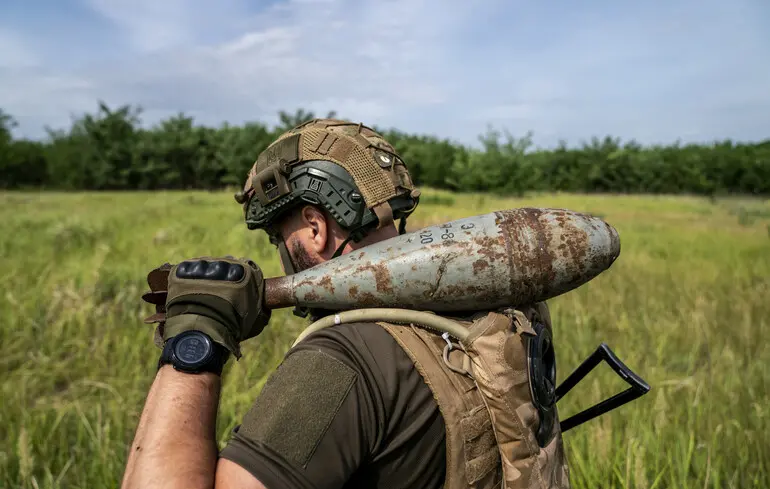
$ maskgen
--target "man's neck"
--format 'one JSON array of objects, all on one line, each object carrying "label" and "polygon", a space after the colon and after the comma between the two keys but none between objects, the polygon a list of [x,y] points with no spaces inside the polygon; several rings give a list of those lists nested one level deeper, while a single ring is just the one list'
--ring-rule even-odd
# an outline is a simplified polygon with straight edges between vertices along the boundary
[{"label": "man's neck", "polygon": [[[365,236],[361,241],[357,242],[350,241],[345,247],[342,253],[343,255],[350,252],[370,245],[379,242],[398,236],[398,232],[395,226],[391,224],[391,225],[381,229],[372,231]],[[339,246],[341,242],[336,245]]]}]

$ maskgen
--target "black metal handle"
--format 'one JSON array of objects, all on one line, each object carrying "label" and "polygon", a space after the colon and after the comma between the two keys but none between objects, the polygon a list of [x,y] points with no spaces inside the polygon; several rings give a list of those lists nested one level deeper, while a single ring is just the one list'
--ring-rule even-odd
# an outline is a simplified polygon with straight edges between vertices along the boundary
[{"label": "black metal handle", "polygon": [[642,396],[650,391],[650,385],[625,365],[612,351],[607,344],[603,343],[563,382],[556,388],[556,403],[562,398],[603,360],[625,381],[630,385],[628,389],[560,422],[561,431],[564,432],[621,406]]}]

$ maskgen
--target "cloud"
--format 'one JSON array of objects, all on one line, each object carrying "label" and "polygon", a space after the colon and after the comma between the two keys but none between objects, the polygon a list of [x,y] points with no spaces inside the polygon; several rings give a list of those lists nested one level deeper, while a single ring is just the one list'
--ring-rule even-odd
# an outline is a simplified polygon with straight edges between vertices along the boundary
[{"label": "cloud", "polygon": [[35,53],[27,47],[21,37],[13,31],[0,29],[0,69],[22,69],[35,66],[38,62]]},{"label": "cloud", "polygon": [[155,52],[183,46],[197,45],[219,39],[223,35],[231,34],[238,27],[237,19],[249,13],[245,3],[237,0],[223,0],[217,1],[199,0],[81,0],[89,7],[119,29],[133,47],[140,52]]},{"label": "cloud", "polygon": [[0,106],[20,120],[20,133],[36,138],[45,124],[68,126],[70,114],[95,110],[97,98],[113,105],[128,103],[143,105],[147,124],[184,110],[206,124],[255,120],[273,123],[279,110],[310,109],[322,115],[333,109],[341,116],[380,126],[449,137],[472,144],[490,123],[519,135],[533,129],[536,143],[550,146],[562,138],[572,142],[608,134],[644,141],[703,140],[718,138],[758,139],[769,137],[765,128],[770,127],[770,69],[770,39],[760,20],[768,8],[745,0],[726,5],[715,0],[617,4],[597,0],[574,7],[550,2],[433,0],[354,1],[350,0],[280,0],[255,9],[245,0],[210,1],[198,0],[84,0],[100,20],[113,27],[110,42],[126,46],[126,51],[66,70],[41,57],[28,42],[36,34],[32,26],[11,36],[0,31],[0,66]]}]

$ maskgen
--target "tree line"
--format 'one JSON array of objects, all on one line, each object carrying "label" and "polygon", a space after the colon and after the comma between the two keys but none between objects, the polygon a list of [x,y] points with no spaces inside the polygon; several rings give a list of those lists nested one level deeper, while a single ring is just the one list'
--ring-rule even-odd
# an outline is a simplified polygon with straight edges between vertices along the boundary
[{"label": "tree line", "polygon": [[[417,185],[459,191],[478,191],[517,195],[533,190],[578,192],[695,194],[706,195],[737,194],[770,195],[770,139],[754,143],[737,143],[729,140],[698,144],[641,145],[634,141],[623,142],[613,137],[595,138],[577,147],[568,147],[564,141],[552,149],[533,148],[531,132],[518,139],[509,133],[491,129],[480,137],[480,149],[433,136],[409,134],[393,129],[376,128],[395,146],[407,164]],[[42,140],[17,139],[11,134],[16,122],[11,115],[0,109],[0,189],[29,188],[79,190],[215,189],[241,185],[256,156],[282,132],[316,116],[311,111],[279,112],[280,123],[272,127],[255,121],[238,126],[226,124],[216,128],[198,125],[191,117],[181,114],[164,120],[150,128],[141,126],[141,108],[128,105],[113,109],[100,102],[96,112],[75,118],[68,130],[46,129],[47,137]]]}]

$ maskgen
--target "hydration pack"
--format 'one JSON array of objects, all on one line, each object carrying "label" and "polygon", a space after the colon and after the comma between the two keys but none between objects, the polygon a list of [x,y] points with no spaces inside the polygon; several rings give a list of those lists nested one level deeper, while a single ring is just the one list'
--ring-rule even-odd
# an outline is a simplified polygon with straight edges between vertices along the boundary
[{"label": "hydration pack", "polygon": [[402,325],[379,322],[395,339],[409,356],[432,391],[445,422],[447,463],[445,489],[472,488],[541,489],[570,488],[568,469],[556,406],[556,373],[550,313],[545,303],[539,303],[531,307],[485,312],[459,322],[467,328],[469,336],[461,347],[449,335],[418,325]]}]

